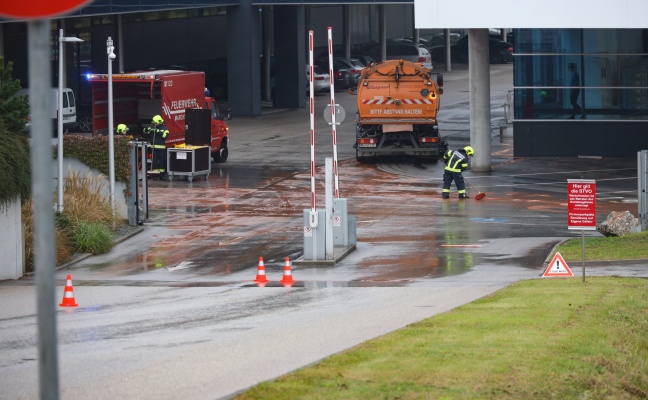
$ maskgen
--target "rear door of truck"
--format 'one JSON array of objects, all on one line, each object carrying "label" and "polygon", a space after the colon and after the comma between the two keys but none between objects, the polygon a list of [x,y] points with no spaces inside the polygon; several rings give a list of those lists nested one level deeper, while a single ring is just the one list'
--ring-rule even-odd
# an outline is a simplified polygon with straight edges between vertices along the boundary
[{"label": "rear door of truck", "polygon": [[204,84],[205,80],[203,72],[180,72],[176,74],[164,75],[160,75],[160,79],[162,99],[162,116],[169,131],[170,137],[166,139],[168,147],[172,147],[174,143],[183,143],[185,139],[185,110],[188,108],[201,108],[204,101]]}]

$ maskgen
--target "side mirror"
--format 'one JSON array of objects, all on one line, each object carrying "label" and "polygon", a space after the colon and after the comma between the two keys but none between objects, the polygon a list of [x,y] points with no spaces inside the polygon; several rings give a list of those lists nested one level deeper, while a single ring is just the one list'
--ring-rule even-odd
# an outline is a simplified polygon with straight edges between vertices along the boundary
[{"label": "side mirror", "polygon": [[444,86],[443,85],[443,74],[438,74],[437,77],[437,85],[440,87]]}]

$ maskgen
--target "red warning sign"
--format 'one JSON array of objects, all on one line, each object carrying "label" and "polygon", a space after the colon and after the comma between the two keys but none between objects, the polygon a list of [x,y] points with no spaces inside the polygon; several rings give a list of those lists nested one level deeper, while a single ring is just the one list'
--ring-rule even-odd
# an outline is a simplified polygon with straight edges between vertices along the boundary
[{"label": "red warning sign", "polygon": [[596,230],[596,184],[595,180],[582,180],[568,179],[568,229]]},{"label": "red warning sign", "polygon": [[557,252],[545,271],[542,277],[570,277],[574,275],[560,254]]},{"label": "red warning sign", "polygon": [[38,19],[56,16],[69,13],[84,5],[89,3],[94,0],[58,0],[54,1],[48,0],[31,0],[26,2],[16,1],[3,1],[0,5],[0,16],[18,19]]}]

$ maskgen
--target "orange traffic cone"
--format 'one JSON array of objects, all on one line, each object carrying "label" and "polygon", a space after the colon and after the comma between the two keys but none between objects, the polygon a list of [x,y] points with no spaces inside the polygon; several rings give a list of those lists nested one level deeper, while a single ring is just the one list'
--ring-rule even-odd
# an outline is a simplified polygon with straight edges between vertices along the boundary
[{"label": "orange traffic cone", "polygon": [[281,280],[280,281],[284,286],[288,287],[292,286],[295,282],[292,276],[291,267],[291,263],[289,257],[286,257],[286,259],[284,269],[284,274]]},{"label": "orange traffic cone", "polygon": [[260,257],[259,258],[258,270],[256,278],[254,281],[255,282],[260,286],[265,286],[265,285],[268,281],[267,277],[266,277],[264,264],[263,259],[264,258]]},{"label": "orange traffic cone", "polygon": [[67,275],[66,285],[64,291],[64,296],[62,302],[59,306],[68,307],[74,307],[78,306],[74,298],[73,290],[72,279],[70,274]]}]

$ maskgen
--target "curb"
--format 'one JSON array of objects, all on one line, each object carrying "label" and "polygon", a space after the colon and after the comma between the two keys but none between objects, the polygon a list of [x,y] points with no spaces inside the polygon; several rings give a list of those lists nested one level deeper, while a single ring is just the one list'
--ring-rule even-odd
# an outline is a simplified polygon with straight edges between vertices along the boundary
[{"label": "curb", "polygon": [[[585,266],[596,267],[603,267],[619,265],[628,265],[643,264],[648,265],[648,259],[624,259],[622,260],[611,260],[585,261]],[[559,246],[569,240],[574,238],[566,238],[557,243],[550,251],[547,256],[543,264],[544,267],[548,266],[552,259],[552,255]],[[582,264],[582,260],[577,260],[576,263]]]},{"label": "curb", "polygon": [[[68,268],[92,256],[92,253],[81,253],[71,260],[61,265],[55,267],[55,270],[58,271]],[[144,231],[144,227],[137,227],[136,229],[129,233],[123,236],[119,237],[114,240],[114,246]],[[32,277],[35,272],[27,272],[22,275]]]}]

